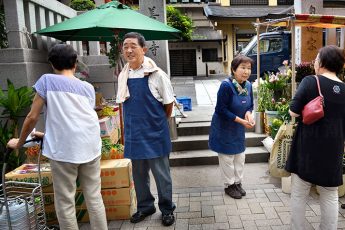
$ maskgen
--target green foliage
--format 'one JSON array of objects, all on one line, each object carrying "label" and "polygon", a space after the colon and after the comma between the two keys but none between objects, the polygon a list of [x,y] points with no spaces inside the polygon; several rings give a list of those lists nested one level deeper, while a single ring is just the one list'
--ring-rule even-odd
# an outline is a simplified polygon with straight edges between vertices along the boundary
[{"label": "green foliage", "polygon": [[[295,68],[296,72],[296,82],[301,82],[303,78],[310,75],[314,75],[315,73],[314,67],[312,63],[310,62],[302,62],[302,63],[298,65],[297,64]],[[338,76],[341,81],[345,82],[345,66],[341,72],[340,72]]]},{"label": "green foliage", "polygon": [[0,88],[0,106],[4,108],[2,115],[6,115],[12,120],[17,120],[21,113],[31,105],[34,94],[32,88],[25,86],[16,89],[11,81],[7,79],[8,89],[7,93],[5,94]]},{"label": "green foliage", "polygon": [[259,87],[258,88],[258,109],[257,107],[258,112],[265,112],[265,110],[269,110],[272,109],[272,105],[273,93],[270,89],[266,87],[264,83],[261,83]]},{"label": "green foliage", "polygon": [[[14,124],[10,125],[8,120],[4,121],[6,122],[0,121],[0,160],[1,164],[0,165],[0,169],[2,169],[3,155],[5,152],[7,148],[6,147],[7,143],[10,139],[14,137],[15,128]],[[10,171],[16,168],[21,165],[22,165],[25,160],[25,155],[24,151],[19,151],[19,153],[11,153],[7,163],[7,170],[5,171]]]},{"label": "green foliage", "polygon": [[192,26],[193,24],[192,19],[187,16],[188,15],[183,15],[180,11],[172,6],[167,6],[167,24],[172,27],[181,31],[182,33],[182,39],[185,41],[191,41],[191,38],[193,30]]},{"label": "green foliage", "polygon": [[119,59],[121,52],[121,45],[122,39],[117,36],[115,36],[113,41],[110,42],[110,51],[106,53],[109,59],[109,63],[111,66],[109,67],[115,67]]},{"label": "green foliage", "polygon": [[96,6],[94,2],[90,0],[72,0],[70,4],[70,7],[77,11],[85,11],[94,9]]},{"label": "green foliage", "polygon": [[2,154],[6,148],[7,143],[13,136],[14,132],[14,128],[13,126],[9,126],[8,121],[8,120],[4,122],[4,125],[2,120],[1,122],[0,120],[0,150]]},{"label": "green foliage", "polygon": [[310,75],[314,75],[315,73],[313,64],[310,62],[302,62],[302,63],[298,65],[297,64],[295,68],[296,74],[296,82],[301,82],[303,78]]},{"label": "green foliage", "polygon": [[282,99],[282,100],[277,103],[278,104],[277,107],[278,115],[281,120],[286,121],[290,121],[291,119],[291,115],[290,117],[289,110],[290,102],[285,100],[285,98]]},{"label": "green foliage", "polygon": [[0,6],[0,49],[2,48],[6,48],[8,47],[7,32],[6,34],[5,18],[4,8],[1,4]]},{"label": "green foliage", "polygon": [[[24,86],[19,88],[15,88],[13,84],[10,80],[7,80],[8,90],[6,94],[0,87],[0,107],[3,111],[2,112],[2,118],[6,122],[0,121],[0,158],[1,158],[6,149],[6,145],[10,138],[14,137],[18,137],[18,121],[20,117],[27,108],[29,108],[32,103],[34,93],[31,87]],[[8,169],[11,170],[19,166],[24,162],[25,158],[25,154],[22,152],[11,153],[8,164]]]}]

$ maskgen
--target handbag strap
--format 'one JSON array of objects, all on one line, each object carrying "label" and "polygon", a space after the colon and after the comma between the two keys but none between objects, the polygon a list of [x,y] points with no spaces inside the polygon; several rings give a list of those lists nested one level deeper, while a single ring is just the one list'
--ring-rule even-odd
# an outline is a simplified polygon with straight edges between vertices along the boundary
[{"label": "handbag strap", "polygon": [[320,85],[319,81],[318,76],[314,75],[314,76],[316,79],[318,90],[319,95],[323,98],[323,96],[321,92]]}]

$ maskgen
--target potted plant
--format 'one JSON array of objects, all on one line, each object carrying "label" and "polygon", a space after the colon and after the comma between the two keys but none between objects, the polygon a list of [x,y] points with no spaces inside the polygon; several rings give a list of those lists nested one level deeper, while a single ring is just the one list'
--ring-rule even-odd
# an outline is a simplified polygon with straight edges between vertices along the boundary
[{"label": "potted plant", "polygon": [[295,66],[296,76],[296,82],[301,82],[304,77],[315,74],[314,67],[312,63],[310,62],[303,62]]},{"label": "potted plant", "polygon": [[291,120],[291,118],[289,112],[289,101],[284,98],[281,98],[281,100],[275,103],[275,107],[277,110],[277,116],[274,118],[273,119],[270,126],[269,125],[270,134],[272,137],[274,139],[281,125],[285,122],[287,122]]},{"label": "potted plant", "polygon": [[[7,80],[7,90],[6,94],[0,87],[0,108],[2,112],[2,120],[0,123],[0,134],[1,138],[0,145],[0,149],[1,153],[5,152],[7,142],[10,138],[19,136],[19,122],[21,118],[24,118],[24,113],[29,109],[33,99],[34,93],[31,87],[24,86],[19,88],[15,88],[13,84],[10,80]],[[21,152],[16,153],[11,155],[8,164],[8,170],[11,170],[21,165],[25,159],[25,155]],[[0,158],[2,158],[1,154]]]},{"label": "potted plant", "polygon": [[[267,92],[270,92],[270,97],[264,98],[265,102],[266,130],[266,134],[271,134],[272,121],[277,118],[279,118],[279,110],[281,106],[286,104],[287,98],[290,98],[290,90],[289,83],[291,80],[292,72],[288,64],[288,60],[285,60],[282,66],[277,73],[273,73],[265,74],[265,78],[264,87]],[[279,122],[275,122],[278,124]],[[288,109],[288,104],[287,107]],[[276,125],[279,126],[281,125]]]},{"label": "potted plant", "polygon": [[255,126],[255,132],[258,133],[263,133],[264,131],[264,115],[265,109],[264,102],[265,100],[261,99],[267,96],[262,91],[262,87],[263,86],[259,85],[263,83],[262,79],[260,77],[260,84],[259,83],[257,79],[253,82],[252,87],[253,91],[254,103],[254,116],[256,125]]}]

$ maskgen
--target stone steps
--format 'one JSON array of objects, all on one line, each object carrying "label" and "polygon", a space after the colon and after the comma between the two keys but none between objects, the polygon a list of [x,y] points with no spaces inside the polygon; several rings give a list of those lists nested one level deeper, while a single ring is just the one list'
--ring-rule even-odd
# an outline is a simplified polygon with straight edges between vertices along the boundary
[{"label": "stone steps", "polygon": [[[208,165],[218,165],[218,154],[208,149],[208,141],[211,122],[209,121],[188,122],[190,121],[180,123],[177,129],[178,134],[178,138],[172,141],[173,150],[170,156],[170,166],[185,166]],[[254,133],[253,130],[246,130],[245,137],[246,135],[246,163],[251,163],[268,162],[269,154],[267,150],[263,146],[262,141],[267,135]]]},{"label": "stone steps", "polygon": [[[182,136],[199,135],[207,135],[209,134],[211,122],[209,121],[201,121],[199,122],[186,122],[180,123],[177,129],[178,136]],[[246,129],[247,132],[252,132],[254,131],[254,127],[253,129]]]},{"label": "stone steps", "polygon": [[[170,155],[170,166],[184,166],[207,165],[214,165],[218,164],[218,154],[208,149],[203,150],[181,151],[172,152]],[[265,148],[261,146],[257,147],[247,147],[245,151],[246,157],[246,163],[255,163],[268,162],[269,154]]]},{"label": "stone steps", "polygon": [[[182,151],[199,150],[208,149],[208,139],[209,137],[207,133],[203,135],[179,136],[176,140],[172,140],[172,151],[174,152],[178,151]],[[246,146],[249,147],[253,147],[262,146],[262,142],[261,142],[266,136],[262,134],[257,134],[253,132],[246,132]]]}]

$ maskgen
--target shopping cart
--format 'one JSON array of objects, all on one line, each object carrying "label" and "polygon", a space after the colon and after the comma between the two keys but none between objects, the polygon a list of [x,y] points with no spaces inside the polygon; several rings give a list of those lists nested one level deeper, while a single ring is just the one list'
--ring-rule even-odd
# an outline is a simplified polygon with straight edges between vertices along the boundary
[{"label": "shopping cart", "polygon": [[[40,162],[40,153],[38,157],[38,183],[32,183],[12,181],[5,181],[5,176],[6,168],[12,149],[7,149],[4,158],[2,173],[2,184],[0,186],[0,230],[44,230],[49,229],[46,225],[46,220],[44,206],[44,202],[41,183]],[[42,140],[33,139],[26,142],[36,141],[40,141],[42,148]]]}]

